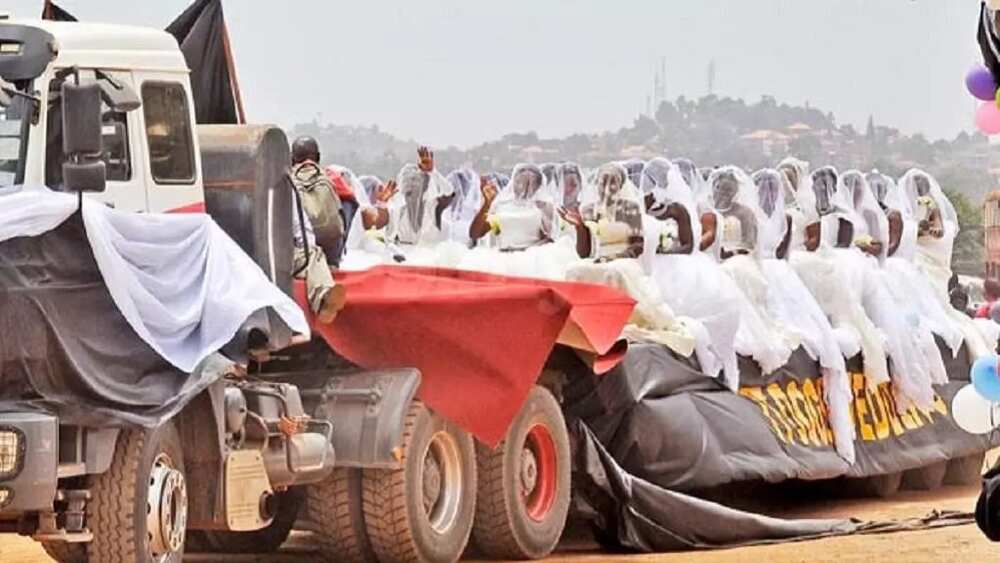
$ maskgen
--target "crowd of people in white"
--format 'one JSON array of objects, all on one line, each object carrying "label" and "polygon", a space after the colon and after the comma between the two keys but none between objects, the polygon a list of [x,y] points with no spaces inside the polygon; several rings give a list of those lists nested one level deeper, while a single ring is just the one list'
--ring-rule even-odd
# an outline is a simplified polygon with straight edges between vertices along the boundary
[{"label": "crowd of people in white", "polygon": [[630,339],[662,343],[681,356],[695,358],[705,376],[716,377],[734,391],[739,389],[738,354],[753,359],[767,375],[786,365],[794,351],[800,347],[819,363],[838,453],[853,462],[854,427],[850,419],[851,389],[845,359],[861,354],[869,386],[892,381],[898,408],[931,408],[934,384],[948,381],[936,335],[954,356],[965,346],[973,359],[996,350],[998,324],[974,320],[951,306],[948,295],[952,246],[959,229],[956,211],[932,175],[911,169],[898,181],[878,172],[838,171],[829,165],[812,171],[808,163],[792,158],[753,173],[734,166],[700,170],[688,159],[613,162],[589,171],[573,163],[516,166],[509,177],[496,173],[481,175],[466,167],[445,176],[435,169],[432,152],[422,148],[417,163],[406,165],[390,182],[337,168],[354,192],[362,217],[382,215],[385,221],[351,220],[340,269],[359,270],[382,264],[449,267],[513,276],[607,284],[627,293],[638,302],[626,334]]}]

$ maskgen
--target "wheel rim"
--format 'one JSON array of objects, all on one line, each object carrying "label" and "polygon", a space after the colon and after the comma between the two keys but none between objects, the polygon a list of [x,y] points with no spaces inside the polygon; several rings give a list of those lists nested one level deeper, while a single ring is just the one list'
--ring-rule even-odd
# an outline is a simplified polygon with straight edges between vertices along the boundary
[{"label": "wheel rim", "polygon": [[168,454],[162,453],[155,458],[150,472],[147,502],[147,530],[149,555],[156,561],[165,561],[170,555],[181,552],[184,541],[187,517],[187,498],[186,483],[183,473],[176,468]]},{"label": "wheel rim", "polygon": [[457,442],[452,434],[445,432],[438,432],[432,438],[425,452],[421,470],[421,489],[422,505],[431,528],[438,534],[443,534],[455,526],[457,521],[463,492],[463,470]]},{"label": "wheel rim", "polygon": [[518,473],[519,484],[526,514],[534,521],[541,522],[549,515],[556,497],[558,469],[555,442],[547,426],[539,423],[534,425],[529,429],[522,447],[520,469]]}]

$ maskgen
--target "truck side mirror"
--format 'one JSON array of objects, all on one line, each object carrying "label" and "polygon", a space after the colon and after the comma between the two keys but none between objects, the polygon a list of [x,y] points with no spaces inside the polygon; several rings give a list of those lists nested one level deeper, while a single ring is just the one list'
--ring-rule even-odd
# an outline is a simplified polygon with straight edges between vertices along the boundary
[{"label": "truck side mirror", "polygon": [[103,150],[103,141],[101,117],[101,87],[96,83],[74,84],[66,80],[61,86],[63,131],[63,149],[66,159],[62,165],[64,183],[68,189],[81,192],[103,192],[106,187],[106,167],[101,158]]}]

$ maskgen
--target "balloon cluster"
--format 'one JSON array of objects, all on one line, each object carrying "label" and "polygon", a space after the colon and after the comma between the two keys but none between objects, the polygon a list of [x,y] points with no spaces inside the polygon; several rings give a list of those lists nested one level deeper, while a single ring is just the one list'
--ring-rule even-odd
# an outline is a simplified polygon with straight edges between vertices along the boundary
[{"label": "balloon cluster", "polygon": [[1000,93],[996,80],[987,67],[981,64],[976,64],[968,71],[965,81],[967,89],[974,97],[982,102],[976,113],[976,124],[980,131],[988,135],[995,135],[1000,134]]},{"label": "balloon cluster", "polygon": [[964,387],[956,394],[952,402],[952,414],[955,421],[963,430],[973,434],[985,434],[991,432],[1000,425],[1000,373],[997,368],[1000,363],[1000,357],[993,355],[979,358],[974,363],[970,371],[970,377],[972,384]]}]

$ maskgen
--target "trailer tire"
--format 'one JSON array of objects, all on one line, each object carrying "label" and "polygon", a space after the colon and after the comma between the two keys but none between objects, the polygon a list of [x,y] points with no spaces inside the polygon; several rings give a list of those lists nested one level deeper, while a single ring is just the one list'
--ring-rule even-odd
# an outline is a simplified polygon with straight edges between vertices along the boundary
[{"label": "trailer tire", "polygon": [[355,468],[337,468],[325,481],[311,485],[307,489],[306,515],[305,519],[308,529],[314,532],[322,560],[336,561],[342,563],[373,563],[377,561],[367,536],[362,503],[362,470]]},{"label": "trailer tire", "polygon": [[948,469],[945,478],[945,485],[963,486],[978,485],[982,482],[983,468],[985,457],[985,452],[981,452],[976,454],[950,460],[948,463]]},{"label": "trailer tire", "polygon": [[888,498],[894,495],[899,491],[903,476],[902,472],[898,472],[888,474],[878,475],[862,478],[854,478],[848,479],[848,489],[853,495],[858,496],[872,498]]},{"label": "trailer tire", "polygon": [[79,543],[59,542],[47,542],[40,542],[44,550],[50,558],[59,563],[88,563],[86,544]]},{"label": "trailer tire", "polygon": [[187,497],[183,453],[180,438],[171,421],[155,429],[132,428],[123,430],[118,438],[110,468],[105,473],[90,478],[91,499],[87,507],[87,524],[94,537],[87,547],[90,562],[180,563],[183,559],[187,508]]},{"label": "trailer tire", "polygon": [[276,513],[270,525],[259,530],[243,532],[212,530],[193,530],[188,533],[187,552],[230,554],[267,554],[277,552],[291,533],[305,499],[305,494],[299,487],[294,487],[274,495],[277,505]]},{"label": "trailer tire", "polygon": [[405,418],[401,442],[401,468],[393,470],[371,469],[363,472],[363,500],[365,523],[374,553],[382,563],[416,562],[423,563],[449,563],[459,560],[469,541],[475,515],[476,467],[475,448],[473,438],[453,424],[434,414],[417,399],[411,405]]},{"label": "trailer tire", "polygon": [[503,442],[494,449],[477,443],[477,457],[479,482],[473,536],[476,546],[490,559],[540,559],[550,554],[559,542],[566,524],[570,502],[571,475],[569,438],[560,405],[545,387],[535,386],[511,426]]},{"label": "trailer tire", "polygon": [[910,470],[903,473],[902,487],[907,490],[930,491],[941,487],[944,481],[948,467],[948,461],[942,461],[930,465]]}]

